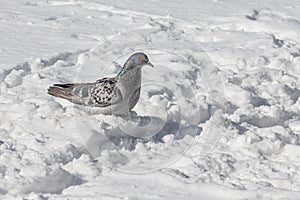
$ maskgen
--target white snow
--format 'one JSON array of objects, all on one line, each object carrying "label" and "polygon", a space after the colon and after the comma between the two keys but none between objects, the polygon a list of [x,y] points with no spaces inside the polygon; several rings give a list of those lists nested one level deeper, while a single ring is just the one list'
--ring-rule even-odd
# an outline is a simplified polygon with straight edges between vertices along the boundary
[{"label": "white snow", "polygon": [[[299,84],[300,46],[300,3],[296,0],[237,1],[221,0],[148,0],[144,1],[130,0],[55,0],[16,0],[1,2],[0,11],[0,199],[203,199],[300,199],[300,88]],[[68,102],[48,95],[47,88],[54,83],[87,82],[95,81],[101,77],[115,75],[129,55],[138,51],[144,51],[156,68],[144,67],[141,97],[131,116],[123,117],[95,114],[94,110],[75,106]]]}]

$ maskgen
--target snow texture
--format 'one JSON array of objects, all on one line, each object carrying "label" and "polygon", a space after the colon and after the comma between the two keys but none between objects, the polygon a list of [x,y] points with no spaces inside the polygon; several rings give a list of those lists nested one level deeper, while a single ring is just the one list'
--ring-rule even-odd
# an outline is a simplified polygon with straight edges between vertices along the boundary
[{"label": "snow texture", "polygon": [[[108,1],[100,0],[16,0],[2,2],[0,9],[0,199],[144,199],[195,199],[217,200],[221,199],[300,199],[300,69],[300,3],[296,0],[237,1],[221,0],[162,0],[131,1],[115,0]],[[94,108],[76,106],[64,100],[47,95],[47,88],[55,83],[92,82],[102,77],[116,75],[125,61],[133,52],[144,51],[156,68],[143,68],[141,98],[131,114],[125,117],[97,114]]]}]

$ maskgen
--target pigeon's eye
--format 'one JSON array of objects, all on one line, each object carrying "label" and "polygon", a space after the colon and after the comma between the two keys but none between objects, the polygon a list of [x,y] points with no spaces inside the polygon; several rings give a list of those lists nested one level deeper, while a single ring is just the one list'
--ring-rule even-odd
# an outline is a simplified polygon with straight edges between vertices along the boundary
[{"label": "pigeon's eye", "polygon": [[144,57],[140,57],[139,60],[143,62],[145,61],[145,58]]}]

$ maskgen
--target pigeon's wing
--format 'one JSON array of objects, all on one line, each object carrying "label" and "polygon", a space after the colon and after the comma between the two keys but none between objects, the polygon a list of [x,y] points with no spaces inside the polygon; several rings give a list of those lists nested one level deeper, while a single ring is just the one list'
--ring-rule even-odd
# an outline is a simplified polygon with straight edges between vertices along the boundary
[{"label": "pigeon's wing", "polygon": [[85,101],[80,96],[76,95],[73,91],[74,88],[79,87],[83,84],[54,84],[54,85],[49,87],[48,90],[48,94],[52,95],[56,97],[58,97],[69,100],[71,102],[78,104],[85,104]]},{"label": "pigeon's wing", "polygon": [[100,107],[104,107],[112,105],[118,103],[122,98],[120,90],[116,86],[118,81],[114,78],[104,78],[99,80],[94,83],[70,84],[56,84],[48,89],[48,93],[54,96],[63,98],[77,104],[81,104]]},{"label": "pigeon's wing", "polygon": [[117,87],[117,80],[114,78],[103,78],[98,80],[93,84],[90,89],[90,98],[88,104],[91,105],[100,107],[104,107],[112,105],[117,103],[122,99],[122,95],[120,91]]}]

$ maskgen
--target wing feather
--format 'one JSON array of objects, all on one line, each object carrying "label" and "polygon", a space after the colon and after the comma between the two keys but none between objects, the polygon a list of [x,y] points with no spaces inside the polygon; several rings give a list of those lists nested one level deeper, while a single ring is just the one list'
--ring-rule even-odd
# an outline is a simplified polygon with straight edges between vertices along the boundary
[{"label": "wing feather", "polygon": [[117,80],[114,78],[104,78],[96,81],[96,82],[91,89],[91,94],[89,104],[90,105],[96,106],[103,107],[109,106],[117,103],[122,99],[122,95],[120,91],[116,86],[117,86]]},{"label": "wing feather", "polygon": [[98,80],[94,83],[70,84],[55,84],[48,89],[48,93],[54,96],[63,98],[77,104],[82,104],[91,106],[102,107],[106,107],[118,103],[122,99],[122,95],[120,91],[116,86],[118,81],[114,78],[104,78]]}]

